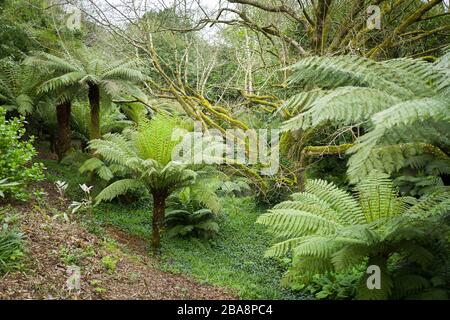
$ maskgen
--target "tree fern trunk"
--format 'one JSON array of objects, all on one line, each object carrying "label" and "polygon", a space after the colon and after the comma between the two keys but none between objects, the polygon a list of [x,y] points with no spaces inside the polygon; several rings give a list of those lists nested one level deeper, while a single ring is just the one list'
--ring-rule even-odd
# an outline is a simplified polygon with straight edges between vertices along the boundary
[{"label": "tree fern trunk", "polygon": [[153,195],[153,201],[154,203],[152,221],[152,244],[153,252],[157,255],[160,251],[160,246],[161,230],[163,226],[165,214],[165,203],[167,197],[165,193],[155,192]]},{"label": "tree fern trunk", "polygon": [[71,101],[65,101],[57,105],[56,110],[57,115],[58,131],[58,135],[57,142],[55,148],[58,158],[59,163],[67,151],[70,147],[71,141],[70,118],[71,112]]},{"label": "tree fern trunk", "polygon": [[98,139],[101,137],[100,126],[100,93],[99,86],[95,84],[89,84],[89,90],[88,94],[90,105],[91,124],[90,131],[90,139]]}]

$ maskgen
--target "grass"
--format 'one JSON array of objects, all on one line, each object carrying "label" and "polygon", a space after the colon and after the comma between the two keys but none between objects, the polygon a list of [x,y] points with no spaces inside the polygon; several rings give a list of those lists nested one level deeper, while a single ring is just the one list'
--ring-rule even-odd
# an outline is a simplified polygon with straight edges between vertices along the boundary
[{"label": "grass", "polygon": [[[265,227],[254,224],[261,211],[255,207],[253,198],[246,198],[227,197],[222,199],[223,209],[218,222],[220,227],[219,235],[215,238],[210,240],[171,238],[163,237],[160,269],[167,271],[184,274],[196,278],[199,282],[217,285],[230,288],[242,299],[299,299],[303,297],[295,294],[289,290],[280,286],[280,280],[285,269],[277,262],[263,257],[265,251],[270,244],[271,238],[265,231]],[[102,204],[94,208],[95,223],[88,226],[95,233],[101,232],[103,225],[112,225],[130,234],[144,239],[150,243],[151,229],[151,200],[142,200],[131,204],[111,203]],[[84,183],[86,179],[79,174],[75,162],[58,164],[54,161],[44,160],[49,181],[63,180],[69,183],[67,195],[74,200],[79,200],[82,194],[79,189],[78,184]]]},{"label": "grass", "polygon": [[163,248],[165,267],[168,271],[186,272],[194,276],[201,281],[227,287],[233,288],[242,299],[291,299],[300,298],[280,286],[280,280],[284,270],[281,265],[272,260],[267,259],[262,256],[270,243],[271,239],[266,233],[263,227],[255,224],[256,219],[260,213],[254,207],[252,198],[233,198],[227,197],[222,200],[224,209],[219,223],[220,227],[220,235],[212,241],[173,239],[165,239]]}]

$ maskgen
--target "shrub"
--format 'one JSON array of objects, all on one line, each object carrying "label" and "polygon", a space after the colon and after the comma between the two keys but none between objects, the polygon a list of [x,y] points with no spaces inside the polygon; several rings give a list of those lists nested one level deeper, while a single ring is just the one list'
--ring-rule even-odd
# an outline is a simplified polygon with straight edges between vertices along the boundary
[{"label": "shrub", "polygon": [[166,214],[165,223],[167,234],[171,237],[176,236],[187,237],[210,238],[216,235],[219,230],[219,226],[215,220],[217,220],[217,214],[213,212],[212,208],[205,208],[204,202],[191,188],[187,187],[176,194],[169,198],[170,208]]},{"label": "shrub", "polygon": [[43,179],[43,166],[40,162],[29,165],[36,154],[33,144],[33,137],[27,141],[22,139],[25,132],[23,126],[24,118],[15,118],[7,121],[5,117],[6,111],[0,107],[0,179],[7,179],[8,185],[4,184],[2,188],[2,192],[10,197],[22,200],[27,199],[28,195],[25,188],[31,182]]}]

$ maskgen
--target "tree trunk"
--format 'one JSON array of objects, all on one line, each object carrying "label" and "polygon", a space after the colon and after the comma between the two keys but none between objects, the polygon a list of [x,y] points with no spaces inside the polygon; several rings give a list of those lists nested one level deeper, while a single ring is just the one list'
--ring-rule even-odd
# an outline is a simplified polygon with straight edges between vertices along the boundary
[{"label": "tree trunk", "polygon": [[89,90],[88,94],[90,105],[91,124],[90,129],[90,140],[97,139],[101,138],[100,125],[100,93],[99,86],[95,84],[89,84]]},{"label": "tree trunk", "polygon": [[325,38],[325,25],[328,14],[329,9],[331,5],[332,0],[321,0],[317,2],[316,14],[316,18],[314,34],[313,40],[314,44],[314,50],[316,54],[323,54],[323,49]]},{"label": "tree trunk", "polygon": [[58,133],[57,142],[55,148],[56,153],[58,157],[58,161],[60,162],[67,151],[70,148],[71,142],[70,117],[71,113],[71,101],[64,101],[57,105],[56,110],[57,115]]},{"label": "tree trunk", "polygon": [[152,246],[154,254],[159,254],[160,250],[160,244],[161,230],[163,226],[165,215],[165,204],[167,196],[164,192],[154,192],[153,195],[153,200],[154,204],[153,208],[152,225]]}]

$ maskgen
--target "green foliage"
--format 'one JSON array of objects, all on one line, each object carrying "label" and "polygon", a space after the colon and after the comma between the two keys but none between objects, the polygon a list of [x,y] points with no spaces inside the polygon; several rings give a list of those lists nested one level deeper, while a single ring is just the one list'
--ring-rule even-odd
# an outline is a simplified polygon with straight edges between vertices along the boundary
[{"label": "green foliage", "polygon": [[[81,139],[85,143],[89,142],[90,132],[90,108],[86,103],[76,101],[72,104],[71,117],[71,126],[74,137]],[[104,108],[100,110],[100,128],[102,135],[111,132],[121,132],[125,128],[131,124],[131,122],[126,120],[124,115],[120,111],[118,107],[113,104],[110,108]],[[50,109],[49,112],[53,112]]]},{"label": "green foliage", "polygon": [[[397,260],[396,268],[403,271],[405,262],[411,263],[421,270],[426,270],[434,262],[439,260],[443,250],[438,250],[432,246],[435,241],[440,241],[449,233],[448,226],[444,223],[450,207],[450,192],[442,190],[423,197],[419,199],[398,197],[396,189],[387,175],[374,171],[358,184],[355,190],[357,198],[333,185],[322,180],[306,181],[305,192],[293,194],[291,200],[280,203],[267,213],[258,218],[258,223],[268,226],[270,232],[276,236],[278,242],[265,253],[268,258],[293,254],[291,271],[311,278],[314,274],[345,270],[359,265],[368,259],[367,265],[376,264],[382,269],[384,287],[375,293],[361,285],[358,291],[358,298],[386,298],[395,296],[399,288],[395,287],[394,271],[388,270],[388,264],[395,255]],[[361,274],[361,282],[364,283],[365,274]]]},{"label": "green foliage", "polygon": [[336,300],[348,300],[356,298],[356,288],[358,287],[362,273],[364,272],[363,268],[354,268],[340,272],[329,272],[322,274],[316,274],[307,280],[300,276],[286,277],[282,281],[294,290],[311,294],[315,299]]},{"label": "green foliage", "polygon": [[17,111],[19,114],[24,115],[32,113],[37,103],[37,95],[35,90],[40,81],[39,78],[40,74],[37,69],[21,65],[9,59],[2,59],[0,62],[0,106],[9,111]]},{"label": "green foliage", "polygon": [[84,248],[74,248],[72,249],[65,246],[62,246],[59,251],[59,257],[60,259],[66,266],[77,265],[79,266],[82,265],[84,259],[95,256],[95,250],[92,246],[88,246]]},{"label": "green foliage", "polygon": [[20,266],[20,260],[23,256],[23,252],[22,235],[13,231],[8,229],[7,225],[3,225],[3,226],[0,232],[0,274],[13,270]]},{"label": "green foliage", "polygon": [[210,209],[201,209],[194,211],[176,209],[174,210],[167,210],[165,222],[167,231],[167,235],[171,237],[176,236],[204,238],[211,238],[216,235],[219,230],[219,226],[215,220],[215,215]]},{"label": "green foliage", "polygon": [[283,130],[305,130],[322,126],[330,123],[340,126],[361,126],[368,132],[358,138],[349,152],[351,156],[348,162],[348,174],[351,182],[356,182],[368,174],[373,168],[391,173],[399,170],[406,165],[407,160],[413,156],[428,154],[442,160],[448,160],[450,156],[441,150],[448,150],[450,140],[449,133],[450,108],[448,96],[450,86],[448,67],[438,62],[433,64],[418,60],[402,58],[383,62],[376,62],[354,56],[340,56],[336,57],[309,57],[301,60],[293,66],[293,73],[290,83],[302,86],[313,84],[328,91],[303,92],[289,100],[284,108],[288,110],[300,110],[299,114],[283,123]]},{"label": "green foliage", "polygon": [[31,138],[27,141],[22,138],[26,130],[23,127],[24,118],[19,119],[15,118],[10,120],[6,120],[5,115],[5,110],[0,107],[0,179],[7,179],[8,185],[4,184],[1,192],[13,198],[24,200],[27,199],[28,195],[26,188],[29,183],[43,179],[43,165],[40,163],[32,163],[33,157],[37,154],[32,144],[34,138]]},{"label": "green foliage", "polygon": [[[212,188],[198,187],[201,186],[211,186],[204,181],[190,187],[186,187],[169,197],[169,210],[167,211],[165,221],[166,231],[169,236],[195,237],[202,238],[212,238],[218,233],[219,229],[217,222],[217,214],[220,209],[219,199]],[[204,208],[205,205],[209,208]]]},{"label": "green foliage", "polygon": [[[1,275],[7,272],[15,270],[21,267],[22,263],[22,257],[24,256],[23,235],[14,230],[11,226],[12,222],[14,222],[14,217],[3,216],[5,215],[2,209],[0,212],[0,226],[1,224],[0,233],[0,275]],[[9,208],[5,208],[6,210]]]},{"label": "green foliage", "polygon": [[8,189],[9,188],[14,187],[19,185],[19,183],[15,182],[8,182],[8,179],[6,178],[0,180],[0,197],[3,198],[5,197],[4,190]]},{"label": "green foliage", "polygon": [[117,263],[119,262],[119,259],[110,255],[106,255],[108,256],[104,256],[101,261],[102,263],[102,264],[109,273],[112,274],[114,273],[117,267]]}]

